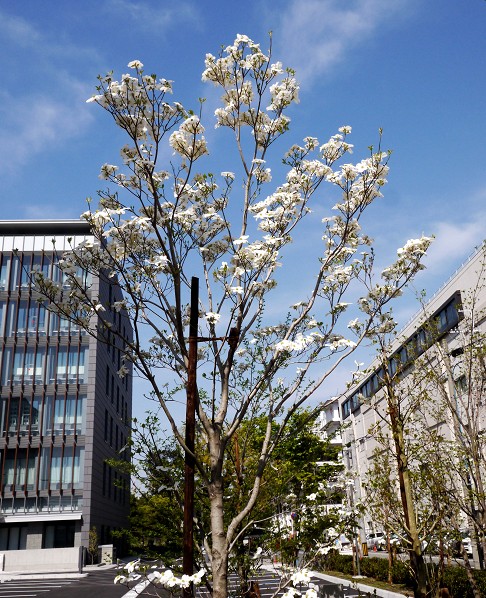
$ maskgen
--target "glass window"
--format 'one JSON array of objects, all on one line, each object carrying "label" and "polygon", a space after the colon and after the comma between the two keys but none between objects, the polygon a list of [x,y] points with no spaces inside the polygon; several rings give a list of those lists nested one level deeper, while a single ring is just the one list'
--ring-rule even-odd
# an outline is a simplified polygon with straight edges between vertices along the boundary
[{"label": "glass window", "polygon": [[7,290],[8,286],[8,277],[10,261],[9,257],[3,254],[0,259],[0,291]]},{"label": "glass window", "polygon": [[21,382],[24,371],[24,365],[25,361],[24,360],[25,356],[24,351],[24,347],[17,346],[15,350],[14,356],[13,371],[13,380],[14,384]]},{"label": "glass window", "polygon": [[23,300],[18,303],[16,302],[11,302],[8,307],[7,320],[7,336],[13,336],[14,334],[21,335],[26,333],[27,324],[28,322],[27,301]]},{"label": "glass window", "polygon": [[55,489],[59,489],[61,485],[61,476],[62,460],[61,447],[53,447],[52,451],[50,469],[50,488]]},{"label": "glass window", "polygon": [[13,352],[12,348],[7,347],[3,350],[2,361],[2,366],[1,385],[7,385],[11,383],[12,354]]},{"label": "glass window", "polygon": [[15,484],[17,489],[21,489],[26,483],[26,454],[24,450],[18,451],[16,463],[16,467]]},{"label": "glass window", "polygon": [[63,396],[57,396],[55,402],[54,415],[53,424],[53,428],[54,434],[58,435],[63,434],[64,430],[65,403]]},{"label": "glass window", "polygon": [[44,254],[34,254],[32,264],[32,270],[34,270],[42,273],[45,277],[49,277],[49,268],[50,262],[48,257]]},{"label": "glass window", "polygon": [[31,418],[31,422],[30,431],[33,436],[37,436],[39,433],[39,422],[40,418],[39,418],[41,406],[41,398],[37,396],[32,399]]},{"label": "glass window", "polygon": [[34,334],[38,332],[45,334],[46,328],[45,329],[46,321],[46,309],[44,305],[32,302],[29,308],[26,330],[31,334]]},{"label": "glass window", "polygon": [[9,290],[14,290],[18,288],[20,280],[20,261],[18,256],[13,256],[11,265],[10,276]]},{"label": "glass window", "polygon": [[22,288],[29,287],[31,281],[32,259],[32,254],[23,254],[22,259],[22,263],[20,269],[20,284]]},{"label": "glass window", "polygon": [[5,334],[6,312],[7,312],[6,303],[5,301],[0,301],[0,337],[3,337]]},{"label": "glass window", "polygon": [[26,480],[27,490],[34,490],[35,486],[36,474],[37,470],[38,456],[37,452],[33,453],[31,452],[28,457],[27,470],[27,478]]},{"label": "glass window", "polygon": [[75,430],[76,434],[85,434],[85,418],[86,396],[80,396],[77,398],[76,409],[76,413]]},{"label": "glass window", "polygon": [[73,456],[72,447],[65,447],[65,451],[63,456],[62,471],[62,488],[72,488],[73,472]]},{"label": "glass window", "polygon": [[40,466],[39,489],[44,490],[48,488],[49,474],[50,452],[50,448],[42,448],[41,453],[40,460],[41,458]]},{"label": "glass window", "polygon": [[53,416],[54,396],[45,396],[44,400],[44,404],[42,412],[42,435],[48,435],[52,434],[53,422]]},{"label": "glass window", "polygon": [[18,429],[19,421],[19,399],[15,398],[11,398],[9,406],[8,423],[8,427],[9,435],[16,434]]}]

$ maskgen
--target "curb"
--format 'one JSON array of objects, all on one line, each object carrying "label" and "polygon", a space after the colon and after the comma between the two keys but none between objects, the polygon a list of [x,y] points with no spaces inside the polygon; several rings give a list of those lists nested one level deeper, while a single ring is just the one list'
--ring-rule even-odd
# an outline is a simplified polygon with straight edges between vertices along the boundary
[{"label": "curb", "polygon": [[[367,593],[382,598],[410,598],[414,594],[405,594],[375,587],[358,582],[358,578],[356,581],[352,581],[336,577],[311,570],[309,573],[312,577],[342,586],[344,588],[355,589],[366,594]],[[274,567],[265,564],[262,568],[268,571],[274,571]]]}]

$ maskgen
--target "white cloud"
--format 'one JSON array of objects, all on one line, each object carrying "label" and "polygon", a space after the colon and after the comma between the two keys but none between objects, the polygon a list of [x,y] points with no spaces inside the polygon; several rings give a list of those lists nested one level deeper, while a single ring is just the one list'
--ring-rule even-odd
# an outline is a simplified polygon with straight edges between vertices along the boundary
[{"label": "white cloud", "polygon": [[37,43],[40,41],[41,37],[40,33],[25,19],[21,17],[12,15],[4,11],[0,11],[0,16],[2,23],[2,34],[5,40],[7,38],[15,42],[16,45],[23,47],[28,47]]},{"label": "white cloud", "polygon": [[386,22],[396,22],[400,15],[408,14],[415,1],[397,0],[357,0],[344,2],[340,0],[292,0],[284,11],[279,9],[279,17],[273,16],[276,20],[275,35],[276,55],[285,60],[285,64],[295,69],[300,82],[311,84],[313,79],[321,77],[340,64],[348,55],[354,49],[379,31],[379,27]]},{"label": "white cloud", "polygon": [[458,222],[440,222],[436,224],[432,224],[430,228],[435,231],[436,238],[428,252],[424,263],[427,268],[426,272],[431,272],[439,274],[452,275],[451,265],[459,266],[464,261],[485,238],[486,234],[484,224],[486,220],[486,214],[484,210],[475,214],[474,220]]},{"label": "white cloud", "polygon": [[118,0],[108,0],[104,8],[112,12],[116,12],[121,14],[134,24],[144,29],[156,29],[159,33],[163,33],[162,29],[166,28],[175,22],[183,20],[185,21],[189,20],[196,24],[200,22],[199,10],[192,3],[183,1],[171,4],[165,3],[160,4],[148,1]]},{"label": "white cloud", "polygon": [[[67,140],[81,134],[94,118],[84,101],[92,92],[92,86],[84,83],[73,75],[72,58],[77,66],[99,62],[97,51],[90,47],[83,47],[59,36],[51,35],[24,17],[9,14],[0,9],[0,19],[2,23],[2,48],[12,56],[11,70],[5,77],[7,83],[0,91],[0,175],[18,174],[19,170],[27,164],[32,156],[62,145]],[[23,55],[31,55],[35,58],[25,66],[22,62]],[[20,56],[18,64],[14,61]],[[69,61],[69,71],[66,66]]]},{"label": "white cloud", "polygon": [[78,94],[74,94],[70,99],[65,99],[61,102],[46,95],[33,95],[26,97],[13,97],[3,93],[1,99],[0,120],[4,123],[0,130],[0,173],[10,175],[17,173],[22,167],[26,165],[32,156],[56,146],[62,145],[65,141],[81,133],[91,121],[93,117],[88,108],[83,105],[79,99]]}]

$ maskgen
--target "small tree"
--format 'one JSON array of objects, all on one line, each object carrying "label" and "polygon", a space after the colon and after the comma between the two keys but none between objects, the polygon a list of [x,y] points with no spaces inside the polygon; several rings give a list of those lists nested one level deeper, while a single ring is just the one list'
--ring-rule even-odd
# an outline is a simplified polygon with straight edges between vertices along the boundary
[{"label": "small tree", "polygon": [[447,344],[442,338],[435,343],[432,351],[425,356],[423,366],[426,370],[432,393],[438,397],[447,415],[453,432],[450,444],[449,475],[449,482],[451,490],[450,500],[459,506],[474,531],[481,568],[485,568],[484,561],[486,553],[486,489],[484,483],[486,468],[485,410],[484,399],[486,392],[486,311],[484,307],[486,260],[486,244],[480,248],[482,259],[477,275],[477,283],[470,289],[462,294],[461,302],[458,308],[461,316],[457,327],[452,332],[452,338]]},{"label": "small tree", "polygon": [[98,548],[99,540],[97,530],[94,525],[89,531],[88,542],[88,552],[90,556],[92,566],[98,558]]},{"label": "small tree", "polygon": [[[196,466],[210,503],[211,561],[214,597],[227,598],[228,558],[242,523],[254,509],[262,484],[263,474],[293,412],[306,402],[375,325],[375,315],[396,295],[420,267],[420,259],[430,240],[424,238],[407,244],[396,263],[371,284],[373,260],[369,237],[361,232],[360,221],[386,181],[389,154],[379,145],[357,164],[349,164],[351,127],[344,126],[324,144],[310,136],[284,153],[282,171],[268,167],[272,149],[289,128],[288,108],[298,100],[298,87],[293,71],[272,60],[271,49],[266,53],[248,37],[241,35],[217,57],[207,53],[203,78],[222,92],[222,106],[215,111],[216,127],[236,143],[234,155],[227,146],[224,153],[230,157],[230,169],[217,174],[207,166],[208,145],[203,135],[204,103],[194,112],[168,100],[173,83],[146,73],[140,60],[128,64],[132,72],[115,81],[112,73],[100,78],[97,93],[89,100],[104,109],[128,137],[121,151],[123,166],[106,163],[100,173],[109,186],[99,192],[100,206],[82,215],[92,227],[93,238],[65,253],[60,263],[69,291],[37,274],[38,287],[52,306],[100,339],[118,337],[124,348],[124,362],[118,374],[125,377],[131,368],[149,384],[183,450],[187,449],[171,399],[166,390],[167,371],[175,376],[174,388],[186,389],[188,361],[188,296],[191,277],[198,274],[205,288],[200,303],[200,348],[198,365],[199,393],[197,412],[206,448],[204,458],[196,455]],[[329,204],[333,211],[323,220],[322,243],[313,259],[314,273],[287,291],[297,295],[288,314],[277,293],[278,270],[294,237],[310,217],[313,197],[319,212],[325,204],[320,188],[327,182],[339,193]],[[233,518],[225,518],[224,481],[229,450],[246,416],[257,413],[266,420],[250,489]],[[76,274],[78,267],[118,280],[125,299],[109,304],[86,288]],[[134,330],[133,340],[123,333],[112,314],[126,309]],[[364,283],[359,304],[363,321],[347,318],[348,305],[360,295],[355,293],[359,281]],[[271,190],[272,175],[281,181]]]},{"label": "small tree", "polygon": [[[424,307],[423,322],[414,340],[407,341],[398,353],[392,354],[389,341],[395,338],[393,322],[388,333],[373,335],[379,349],[378,377],[382,390],[362,402],[376,410],[377,423],[368,431],[377,443],[366,481],[368,509],[375,520],[383,525],[386,531],[398,534],[409,551],[411,567],[417,583],[415,595],[422,597],[440,581],[445,552],[450,554],[466,520],[473,522],[481,549],[484,537],[484,496],[483,477],[485,472],[483,435],[484,407],[482,403],[485,381],[485,333],[481,327],[485,317],[480,307],[484,299],[484,258],[477,274],[477,283],[463,294],[462,303],[454,305],[458,315],[458,326],[449,331],[446,340],[441,322],[434,320]],[[440,553],[439,570],[427,566],[423,553],[432,549]],[[462,547],[462,553],[474,595],[479,596],[466,552]]]}]

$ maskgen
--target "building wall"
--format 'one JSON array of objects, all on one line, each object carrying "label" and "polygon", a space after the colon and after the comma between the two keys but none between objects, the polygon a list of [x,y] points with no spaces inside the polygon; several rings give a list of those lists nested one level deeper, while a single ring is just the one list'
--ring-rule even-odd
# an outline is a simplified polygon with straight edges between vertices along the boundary
[{"label": "building wall", "polygon": [[[0,224],[0,550],[20,548],[42,548],[61,545],[88,545],[89,530],[95,525],[101,542],[109,542],[111,530],[126,526],[129,507],[129,478],[120,476],[123,489],[114,487],[117,475],[104,464],[105,459],[119,458],[119,452],[129,433],[128,421],[131,415],[131,377],[121,380],[117,374],[121,359],[119,346],[108,346],[38,304],[31,282],[31,270],[39,268],[62,285],[62,274],[55,264],[60,254],[90,236],[87,224],[80,221],[48,222],[20,222]],[[91,292],[106,304],[121,297],[121,291],[112,280],[98,276],[86,279]],[[114,326],[123,326],[129,331],[129,324],[125,315],[108,312]],[[105,424],[105,413],[109,413],[109,429]]]},{"label": "building wall", "polygon": [[[399,367],[403,349],[410,343],[415,347],[420,347],[421,335],[425,327],[425,322],[437,322],[437,336],[447,347],[449,353],[460,347],[462,337],[458,332],[461,328],[461,320],[464,307],[467,303],[468,294],[475,288],[478,295],[475,308],[478,313],[486,308],[486,298],[485,275],[486,255],[484,246],[477,251],[470,258],[432,298],[427,304],[402,330],[390,348],[388,367]],[[373,460],[377,442],[369,432],[371,427],[379,424],[381,420],[379,414],[385,412],[385,402],[377,381],[382,364],[376,360],[370,364],[369,373],[364,379],[347,390],[339,401],[343,428],[343,447],[344,463],[349,469],[357,474],[353,497],[355,501],[364,497],[363,485]],[[427,415],[429,427],[439,426],[445,438],[453,438],[454,433],[450,420],[438,421]],[[363,530],[366,534],[375,530],[375,524],[368,515],[364,517]],[[413,369],[413,359],[403,369],[402,379],[405,385]],[[484,319],[477,322],[478,327],[486,332],[486,323]],[[432,352],[433,348],[428,348],[424,345],[423,350]]]}]

